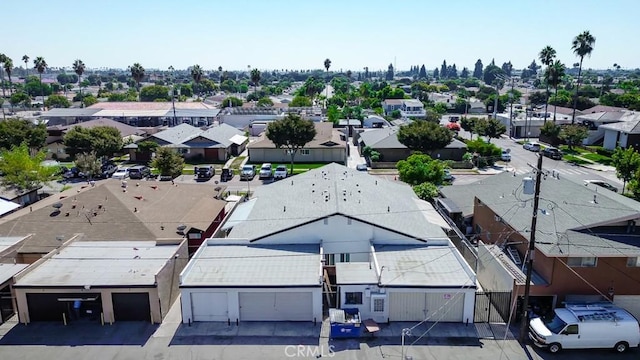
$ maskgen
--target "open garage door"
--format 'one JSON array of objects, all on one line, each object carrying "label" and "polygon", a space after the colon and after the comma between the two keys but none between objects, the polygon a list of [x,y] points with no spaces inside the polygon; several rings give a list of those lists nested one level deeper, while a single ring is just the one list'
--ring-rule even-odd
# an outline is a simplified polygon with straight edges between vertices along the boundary
[{"label": "open garage door", "polygon": [[114,316],[115,321],[151,321],[149,293],[112,293],[112,297]]},{"label": "open garage door", "polygon": [[192,310],[193,321],[197,322],[200,321],[228,321],[228,306],[227,293],[214,293],[210,292],[204,293],[198,292],[190,293]]},{"label": "open garage door", "polygon": [[250,292],[243,293],[239,293],[240,317],[240,321],[313,321],[313,303],[312,292]]},{"label": "open garage door", "polygon": [[460,293],[431,293],[409,292],[391,292],[389,295],[389,321],[421,321],[430,318],[430,321],[453,322],[461,322],[463,318],[464,308],[464,294]]},{"label": "open garage door", "polygon": [[[72,321],[79,320],[77,316],[90,315],[97,311],[98,315],[101,310],[101,305],[100,294],[96,293],[84,293],[80,294],[66,293],[27,293],[26,296],[30,322],[45,321],[63,321],[63,313],[65,313],[67,321]],[[81,301],[81,308],[78,314],[73,310],[73,305],[76,300]],[[86,313],[88,309],[91,313]]]}]

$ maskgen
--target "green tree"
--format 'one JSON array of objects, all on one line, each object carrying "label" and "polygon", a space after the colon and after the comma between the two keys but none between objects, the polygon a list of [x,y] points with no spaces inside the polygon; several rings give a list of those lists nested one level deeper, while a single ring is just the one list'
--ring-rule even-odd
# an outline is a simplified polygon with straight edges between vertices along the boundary
[{"label": "green tree", "polygon": [[44,146],[47,135],[46,127],[44,123],[34,125],[31,121],[23,119],[10,119],[0,122],[0,148],[5,150],[20,146],[22,143],[26,143],[29,149],[33,152],[40,150]]},{"label": "green tree", "polygon": [[42,103],[44,104],[44,89],[42,83],[42,75],[48,66],[48,65],[43,57],[37,57],[34,61],[34,68],[38,71],[39,75],[41,94]]},{"label": "green tree", "polygon": [[41,185],[53,180],[58,169],[57,167],[46,166],[42,166],[42,163],[46,157],[46,153],[41,151],[32,156],[27,145],[23,144],[8,150],[3,150],[0,154],[0,172],[4,173],[0,181],[4,187],[9,189],[28,190],[36,189]]},{"label": "green tree", "polygon": [[[2,96],[3,98],[6,97],[6,92],[4,80],[4,75],[2,71],[3,69],[4,68],[0,67],[0,85],[2,89]],[[0,65],[4,63],[8,58],[5,54],[0,53]]]},{"label": "green tree", "polygon": [[300,95],[296,95],[292,100],[289,105],[291,107],[308,107],[312,106],[312,101],[310,97]]},{"label": "green tree", "polygon": [[553,122],[548,122],[543,124],[543,125],[540,129],[540,133],[545,136],[553,138],[558,138],[560,134],[561,130],[561,127]]},{"label": "green tree", "polygon": [[[557,52],[551,46],[547,46],[541,50],[539,54],[539,58],[542,64],[547,66],[547,72],[552,65]],[[547,114],[549,95],[549,89],[550,85],[549,81],[546,81],[546,86],[545,107],[544,122],[546,123],[547,118]]]},{"label": "green tree", "polygon": [[470,139],[473,139],[473,135],[475,127],[475,122],[479,119],[475,117],[462,117],[460,121],[460,125],[462,129],[470,133]]},{"label": "green tree", "polygon": [[624,195],[626,184],[633,179],[635,174],[640,170],[640,154],[631,147],[624,149],[620,147],[617,147],[612,156],[612,164],[616,169],[616,175],[623,180],[623,187],[622,192]]},{"label": "green tree", "polygon": [[313,140],[316,135],[316,131],[313,121],[309,120],[303,120],[300,116],[290,113],[283,119],[270,122],[267,127],[266,137],[272,141],[277,148],[286,148],[291,157],[291,162],[290,173],[293,174],[293,170],[294,158],[299,149],[301,149],[308,143]]},{"label": "green tree", "polygon": [[411,123],[400,127],[397,135],[399,141],[413,151],[418,151],[423,153],[427,153],[436,150],[441,149],[448,145],[453,140],[453,133],[448,129],[433,122],[422,120],[415,120]]},{"label": "green tree", "polygon": [[145,74],[145,70],[143,66],[139,63],[134,63],[130,68],[131,75],[136,84],[136,87],[137,91],[140,91],[140,84],[144,78]]},{"label": "green tree", "polygon": [[443,182],[444,174],[444,166],[442,162],[437,160],[433,160],[430,156],[417,152],[408,157],[406,160],[399,161],[396,166],[401,180],[411,185],[418,185],[427,182],[439,185]]},{"label": "green tree", "polygon": [[170,176],[172,179],[181,175],[184,168],[184,159],[173,149],[165,147],[158,147],[155,153],[155,158],[151,161],[151,166],[157,169],[161,176]]},{"label": "green tree", "polygon": [[94,151],[98,157],[110,156],[122,149],[123,143],[122,137],[120,132],[117,128],[106,126],[101,126],[90,128],[84,128],[79,126],[75,126],[65,134],[63,139],[67,154],[73,157],[82,153],[87,154]]},{"label": "green tree", "polygon": [[78,59],[76,59],[73,64],[73,68],[74,72],[78,75],[78,84],[80,91],[80,97],[82,100],[82,85],[81,87],[82,76],[85,70],[85,65],[82,60]]},{"label": "green tree", "polygon": [[572,125],[567,125],[563,127],[560,133],[559,137],[565,141],[570,149],[573,149],[573,146],[581,144],[584,139],[588,136],[587,128],[581,125],[571,124]]},{"label": "green tree", "polygon": [[69,108],[71,105],[70,101],[64,96],[60,95],[51,95],[46,100],[44,105],[49,108]]},{"label": "green tree", "polygon": [[416,195],[421,199],[426,201],[430,201],[438,196],[438,187],[432,183],[426,182],[421,184],[413,186],[413,189]]},{"label": "green tree", "polygon": [[490,84],[495,84],[497,78],[504,75],[505,73],[503,69],[497,66],[492,62],[492,63],[487,66],[484,70],[483,75],[483,79],[485,83],[485,84],[489,85]]},{"label": "green tree", "polygon": [[581,81],[582,69],[583,61],[585,56],[590,56],[594,48],[595,42],[596,41],[595,37],[591,35],[589,31],[584,31],[573,39],[572,45],[572,49],[575,55],[580,58],[578,70],[577,86],[576,86],[574,102],[572,118],[572,124],[576,123],[575,122],[575,118],[578,99],[580,85]]},{"label": "green tree", "polygon": [[139,97],[141,101],[150,101],[148,102],[157,101],[170,101],[169,88],[165,86],[155,85],[149,85],[151,86],[146,86],[141,89]]},{"label": "green tree", "polygon": [[221,105],[224,107],[241,107],[243,103],[243,101],[236,97],[230,96],[226,98],[225,98],[222,103]]},{"label": "green tree", "polygon": [[255,68],[251,70],[250,77],[254,87],[254,93],[257,93],[257,88],[260,82],[261,78],[261,72],[256,68]]},{"label": "green tree", "polygon": [[98,101],[98,99],[93,95],[86,95],[82,100],[82,101],[85,107],[87,107],[97,103]]},{"label": "green tree", "polygon": [[74,162],[77,168],[86,175],[88,179],[92,179],[96,175],[101,173],[101,163],[97,157],[95,152],[91,152],[89,153],[85,153],[77,154]]},{"label": "green tree", "polygon": [[498,138],[506,132],[506,126],[502,124],[499,120],[491,118],[492,119],[481,119],[475,123],[476,129],[476,133],[481,136],[487,136],[487,142],[490,143],[492,138]]},{"label": "green tree", "polygon": [[257,105],[259,107],[273,107],[274,104],[272,100],[268,97],[263,97],[258,100]]},{"label": "green tree", "polygon": [[336,105],[330,105],[327,110],[327,117],[330,122],[331,122],[335,125],[337,125],[339,121],[341,113]]},{"label": "green tree", "polygon": [[9,101],[12,106],[21,105],[25,108],[30,107],[31,101],[31,99],[29,95],[24,92],[20,91],[11,95],[11,96]]},{"label": "green tree", "polygon": [[11,95],[13,86],[12,81],[11,75],[13,70],[13,63],[11,58],[7,57],[6,56],[3,62],[3,66],[4,70],[8,77],[9,85],[9,92]]},{"label": "green tree", "polygon": [[481,60],[479,59],[478,59],[475,64],[473,74],[472,76],[477,79],[482,79],[483,77],[483,64]]},{"label": "green tree", "polygon": [[203,75],[203,71],[199,64],[197,64],[192,67],[191,72],[191,76],[197,89],[198,97],[201,97],[201,92],[199,84],[201,83]]}]

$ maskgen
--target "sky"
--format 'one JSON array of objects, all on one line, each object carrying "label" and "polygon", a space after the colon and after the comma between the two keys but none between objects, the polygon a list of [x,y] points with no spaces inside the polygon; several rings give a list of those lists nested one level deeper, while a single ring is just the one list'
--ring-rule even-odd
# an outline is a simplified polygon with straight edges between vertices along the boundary
[{"label": "sky", "polygon": [[640,9],[640,0],[398,0],[392,1],[370,0],[130,0],[91,1],[51,0],[4,0],[2,7],[2,27],[6,33],[0,42],[0,52],[12,58],[16,66],[24,65],[21,59],[25,54],[31,58],[29,66],[35,57],[43,56],[50,67],[70,67],[75,59],[82,59],[88,68],[124,68],[138,61],[147,69],[166,69],[171,65],[180,70],[197,63],[205,69],[245,70],[249,67],[265,70],[282,69],[322,69],[325,58],[332,60],[331,70],[385,70],[391,62],[399,71],[423,63],[430,72],[445,60],[450,65],[455,63],[459,71],[465,66],[472,70],[477,58],[486,66],[494,58],[497,65],[510,60],[516,69],[526,68],[547,44],[555,49],[559,60],[570,66],[578,60],[572,53],[571,42],[576,35],[587,30],[596,38],[594,52],[584,62],[584,68],[605,69],[616,63],[627,69],[640,67],[640,48],[637,37],[640,33],[640,23],[636,17]]}]

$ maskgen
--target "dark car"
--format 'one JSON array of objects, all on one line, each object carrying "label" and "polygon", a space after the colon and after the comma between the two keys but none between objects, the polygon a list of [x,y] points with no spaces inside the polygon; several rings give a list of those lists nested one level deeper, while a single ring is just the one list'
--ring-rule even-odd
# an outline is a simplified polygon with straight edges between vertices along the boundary
[{"label": "dark car", "polygon": [[85,178],[86,176],[80,169],[76,167],[72,167],[72,168],[66,171],[63,175],[64,178],[67,179],[81,178]]},{"label": "dark car", "polygon": [[559,149],[552,147],[547,147],[542,151],[543,155],[552,159],[558,160],[562,159],[562,153]]},{"label": "dark car", "polygon": [[223,168],[220,177],[221,177],[221,181],[224,182],[231,180],[234,176],[234,174],[233,169],[229,168]]},{"label": "dark car", "polygon": [[129,177],[132,179],[142,179],[147,178],[149,177],[151,173],[150,169],[146,166],[136,166],[129,168]]},{"label": "dark car", "polygon": [[118,168],[116,164],[114,163],[104,163],[101,167],[101,171],[99,175],[100,178],[105,178],[103,179],[109,178],[116,172]]}]

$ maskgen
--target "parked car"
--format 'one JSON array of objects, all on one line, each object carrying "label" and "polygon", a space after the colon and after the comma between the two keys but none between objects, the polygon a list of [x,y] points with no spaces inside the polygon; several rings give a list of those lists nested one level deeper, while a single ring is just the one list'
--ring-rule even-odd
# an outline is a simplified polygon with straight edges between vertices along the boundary
[{"label": "parked car", "polygon": [[451,173],[449,169],[444,169],[444,175],[443,180],[449,182],[450,182],[454,180],[454,176]]},{"label": "parked car", "polygon": [[510,162],[511,160],[511,158],[510,149],[505,149],[507,150],[502,150],[501,155],[501,160],[506,162]]},{"label": "parked car", "polygon": [[101,167],[101,171],[99,175],[100,178],[110,178],[118,169],[117,165],[114,164],[116,163],[106,162],[108,163],[104,163]]},{"label": "parked car", "polygon": [[112,178],[115,179],[123,180],[129,177],[129,168],[121,168],[112,174]]},{"label": "parked car", "polygon": [[234,176],[234,172],[233,169],[225,167],[225,168],[222,169],[220,177],[222,182],[230,181]]},{"label": "parked car", "polygon": [[274,175],[274,179],[283,179],[287,177],[288,171],[286,166],[284,165],[278,165],[275,170]]},{"label": "parked car", "polygon": [[255,165],[244,165],[241,170],[240,177],[241,180],[251,180],[255,177],[256,173]]},{"label": "parked car", "polygon": [[147,166],[137,165],[139,166],[134,166],[130,168],[129,169],[129,177],[132,179],[142,179],[147,178],[149,177],[151,172],[149,168]]},{"label": "parked car", "polygon": [[361,171],[367,171],[368,169],[367,164],[363,163],[361,164],[357,164],[356,166],[356,170]]},{"label": "parked car", "polygon": [[260,179],[268,179],[272,177],[272,164],[270,163],[263,163],[260,169],[259,176]]},{"label": "parked car", "polygon": [[563,159],[562,158],[562,152],[558,149],[554,147],[546,147],[542,152],[543,155],[552,159],[559,160]]},{"label": "parked car", "polygon": [[618,192],[618,188],[604,181],[600,180],[584,180],[585,186],[591,184],[599,186],[614,192]]},{"label": "parked car", "polygon": [[194,167],[194,171],[196,178],[196,180],[201,181],[206,181],[212,178],[215,174],[215,170],[213,166],[209,165],[203,165],[205,166],[200,166]]},{"label": "parked car", "polygon": [[64,178],[67,179],[81,178],[85,178],[86,176],[80,169],[76,167],[72,167],[72,168],[66,171],[63,175]]},{"label": "parked car", "polygon": [[541,148],[541,146],[539,143],[530,141],[530,142],[525,143],[523,146],[523,148],[530,151],[539,152]]},{"label": "parked car", "polygon": [[456,122],[450,122],[446,124],[446,126],[447,128],[452,131],[456,131],[456,132],[461,130],[461,129],[460,125]]}]

